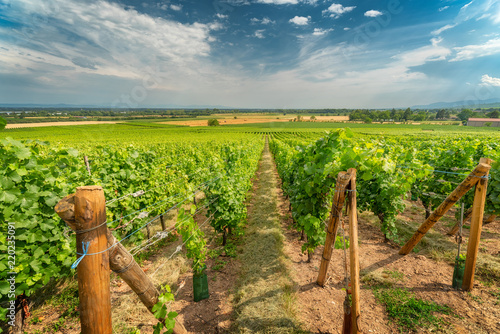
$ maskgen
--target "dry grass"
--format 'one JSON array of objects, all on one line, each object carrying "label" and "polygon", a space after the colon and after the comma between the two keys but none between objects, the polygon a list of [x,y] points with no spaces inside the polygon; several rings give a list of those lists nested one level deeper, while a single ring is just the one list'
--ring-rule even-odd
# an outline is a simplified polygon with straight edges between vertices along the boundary
[{"label": "dry grass", "polygon": [[267,145],[259,171],[260,175],[256,185],[256,192],[252,200],[248,224],[245,234],[243,250],[241,257],[242,269],[234,301],[237,314],[237,318],[235,322],[236,332],[241,333],[298,333],[302,332],[296,316],[296,295],[297,289],[290,276],[289,268],[290,264],[283,251],[284,238],[279,221],[277,207],[276,180],[273,175],[272,160]]}]

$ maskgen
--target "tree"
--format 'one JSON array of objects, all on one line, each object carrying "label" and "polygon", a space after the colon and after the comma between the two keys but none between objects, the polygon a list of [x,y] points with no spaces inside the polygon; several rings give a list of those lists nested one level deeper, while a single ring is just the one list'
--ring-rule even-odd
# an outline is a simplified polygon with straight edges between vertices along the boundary
[{"label": "tree", "polygon": [[208,126],[218,126],[220,125],[217,119],[209,119],[208,122]]},{"label": "tree", "polygon": [[486,114],[489,118],[500,118],[500,111],[496,110],[495,110],[493,111],[492,111]]},{"label": "tree", "polygon": [[406,121],[409,121],[407,120],[411,119],[412,112],[410,108],[407,108],[404,113],[403,115],[403,119]]},{"label": "tree", "polygon": [[448,110],[442,109],[438,111],[436,115],[436,119],[445,119],[450,117],[450,112]]},{"label": "tree", "polygon": [[310,117],[311,122],[312,121],[316,120],[316,117],[314,115]]},{"label": "tree", "polygon": [[457,113],[457,117],[463,122],[467,121],[470,118],[474,115],[474,111],[473,113],[470,109],[463,109],[458,115]]},{"label": "tree", "polygon": [[5,127],[7,123],[7,122],[4,118],[0,117],[0,130],[3,130]]}]

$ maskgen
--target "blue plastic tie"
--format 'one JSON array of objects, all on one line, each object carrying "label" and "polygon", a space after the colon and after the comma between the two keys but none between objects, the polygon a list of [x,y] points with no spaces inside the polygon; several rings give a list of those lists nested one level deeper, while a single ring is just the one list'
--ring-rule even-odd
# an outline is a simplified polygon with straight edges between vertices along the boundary
[{"label": "blue plastic tie", "polygon": [[86,242],[82,242],[82,244],[83,254],[72,264],[71,269],[76,269],[78,265],[83,259],[87,254],[90,243],[90,241]]}]

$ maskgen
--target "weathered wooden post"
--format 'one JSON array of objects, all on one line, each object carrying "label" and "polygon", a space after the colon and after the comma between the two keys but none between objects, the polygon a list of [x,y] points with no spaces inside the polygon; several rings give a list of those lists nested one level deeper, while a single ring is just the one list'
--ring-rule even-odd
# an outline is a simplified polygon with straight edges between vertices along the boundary
[{"label": "weathered wooden post", "polygon": [[[463,281],[462,285],[462,289],[468,291],[472,290],[474,281],[474,275],[482,228],[484,209],[486,198],[488,180],[487,179],[489,168],[485,176],[479,180],[476,184],[474,199],[471,218],[471,228],[469,238]],[[489,166],[492,160],[485,158],[481,158],[480,162]]]},{"label": "weathered wooden post", "polygon": [[319,274],[317,280],[317,285],[324,286],[331,257],[332,252],[332,248],[335,242],[337,232],[339,224],[343,206],[345,199],[345,190],[351,176],[346,172],[340,172],[337,178],[337,182],[331,210],[324,249],[320,266]]},{"label": "weathered wooden post", "polygon": [[483,177],[488,174],[491,167],[489,164],[480,162],[476,167],[456,188],[422,224],[416,232],[400,250],[398,254],[406,255],[418,244],[423,237],[442,216],[468,191]]},{"label": "weathered wooden post", "polygon": [[350,251],[350,265],[351,287],[352,300],[351,313],[352,320],[351,325],[351,333],[355,334],[360,333],[359,323],[360,313],[360,291],[359,268],[359,258],[358,235],[357,207],[356,186],[356,169],[349,169],[348,172],[351,176],[350,178],[349,195],[349,233],[350,243],[349,247]]},{"label": "weathered wooden post", "polygon": [[[154,305],[158,302],[159,292],[149,278],[139,266],[132,256],[122,244],[117,241],[107,226],[103,225],[100,229],[104,226],[106,235],[106,245],[105,249],[109,248],[105,255],[109,254],[109,265],[107,269],[108,275],[108,284],[109,282],[109,268],[116,273],[125,281],[138,296],[141,301],[151,313]],[[55,209],[59,216],[72,228],[75,224],[75,210],[76,194],[72,194],[62,199],[57,205]],[[176,320],[173,334],[186,334],[187,332],[183,325],[180,321]],[[80,267],[84,260],[77,266]],[[101,333],[99,332],[91,332],[94,333]]]},{"label": "weathered wooden post", "polygon": [[[81,333],[86,334],[112,334],[110,290],[110,271],[109,263],[107,234],[105,201],[103,189],[99,186],[84,186],[78,187],[74,197],[74,215],[65,221],[76,233],[77,252],[82,258],[77,268],[80,309]],[[56,207],[56,212],[60,212],[66,204],[63,199]]]}]

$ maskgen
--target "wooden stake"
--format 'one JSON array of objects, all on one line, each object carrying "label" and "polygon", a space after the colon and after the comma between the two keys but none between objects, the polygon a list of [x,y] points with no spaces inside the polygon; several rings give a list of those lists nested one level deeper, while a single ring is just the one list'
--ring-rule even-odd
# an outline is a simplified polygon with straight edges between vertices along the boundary
[{"label": "wooden stake", "polygon": [[[135,261],[132,256],[121,243],[117,243],[117,241],[109,229],[106,228],[107,248],[111,247],[109,251],[109,267],[125,281],[137,295],[150,312],[152,312],[152,307],[158,302],[159,292],[149,278]],[[56,211],[61,218],[71,227],[75,225],[74,206],[74,194],[66,197],[59,202],[56,207]],[[173,333],[176,334],[186,334],[187,332],[182,323],[177,319]]]},{"label": "wooden stake", "polygon": [[[107,251],[99,254],[84,256],[77,268],[80,310],[81,334],[112,334],[110,291],[109,258]],[[107,249],[106,220],[106,213],[104,193],[100,186],[78,187],[74,199],[74,223],[72,227],[76,232],[77,253],[83,254],[83,242],[90,242],[87,254],[98,253]]]},{"label": "wooden stake", "polygon": [[349,247],[350,251],[350,269],[351,283],[352,299],[351,314],[352,318],[351,329],[351,333],[360,333],[359,323],[360,317],[360,292],[359,269],[358,231],[357,210],[356,185],[356,169],[349,169],[348,172],[351,176],[350,182],[349,203],[349,233],[350,243]]},{"label": "wooden stake", "polygon": [[[458,231],[459,229],[459,225],[460,221],[454,225],[454,226],[447,234],[451,236],[455,235]],[[465,221],[469,219],[472,213],[472,207],[465,212],[463,220],[463,223],[465,223]]]},{"label": "wooden stake", "polygon": [[[487,180],[488,171],[483,179],[482,177],[477,183],[475,191],[471,220],[471,226],[468,245],[467,248],[467,253],[462,289],[468,291],[472,290],[474,282],[474,275],[482,228],[485,202],[486,202]],[[481,158],[480,162],[489,165],[491,163],[491,159]]]},{"label": "wooden stake", "polygon": [[327,232],[326,240],[317,281],[317,285],[324,286],[332,252],[332,246],[334,245],[339,224],[343,206],[345,199],[345,189],[350,179],[350,175],[346,172],[340,172],[337,178],[337,182],[331,210]]},{"label": "wooden stake", "polygon": [[429,230],[452,206],[484,176],[486,175],[491,167],[490,165],[480,162],[476,167],[439,206],[422,224],[416,232],[400,250],[398,254],[407,255],[415,247]]}]

